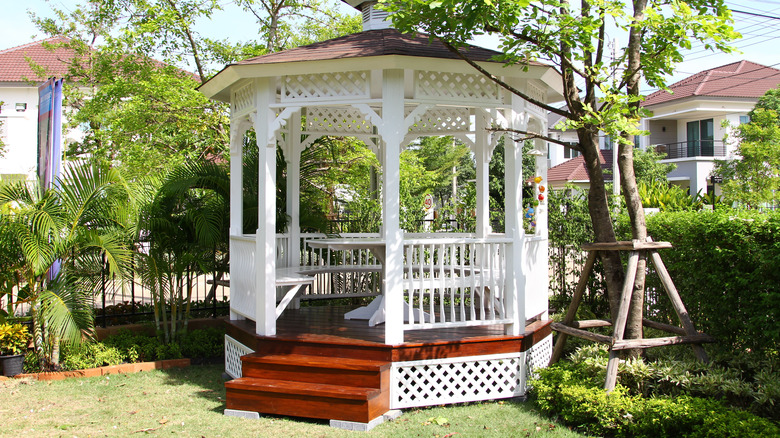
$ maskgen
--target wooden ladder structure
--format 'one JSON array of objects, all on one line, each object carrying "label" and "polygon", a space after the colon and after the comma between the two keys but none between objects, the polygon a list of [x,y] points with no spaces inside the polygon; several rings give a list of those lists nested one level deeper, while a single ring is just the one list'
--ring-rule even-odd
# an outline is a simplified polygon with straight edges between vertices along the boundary
[{"label": "wooden ladder structure", "polygon": [[[615,387],[621,351],[629,349],[644,349],[653,347],[677,344],[691,344],[697,358],[705,363],[708,359],[701,343],[714,342],[714,338],[697,331],[661,258],[657,251],[661,249],[673,248],[669,242],[653,242],[649,237],[647,242],[637,240],[587,244],[582,246],[583,250],[588,251],[587,259],[567,312],[562,323],[552,323],[551,326],[558,334],[550,364],[557,362],[562,355],[565,344],[569,335],[609,345],[609,358],[605,386],[606,391],[611,391]],[[683,328],[643,318],[643,325],[678,335],[678,336],[630,340],[623,339],[640,258],[647,258],[648,254],[654,265],[666,292],[681,323]],[[621,295],[617,320],[613,323],[608,320],[574,320],[599,251],[626,251],[630,251],[626,273]],[[614,326],[612,337],[590,332],[586,328]]]}]

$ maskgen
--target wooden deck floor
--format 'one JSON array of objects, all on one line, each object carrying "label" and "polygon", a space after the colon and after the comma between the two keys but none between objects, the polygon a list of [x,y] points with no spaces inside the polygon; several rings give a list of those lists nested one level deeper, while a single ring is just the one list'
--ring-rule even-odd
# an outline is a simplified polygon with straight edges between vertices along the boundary
[{"label": "wooden deck floor", "polygon": [[[277,321],[277,335],[269,337],[256,336],[254,321],[248,320],[234,320],[228,322],[228,334],[235,339],[253,349],[263,340],[291,341],[302,343],[337,344],[374,349],[389,348],[384,343],[384,323],[370,328],[366,320],[346,320],[342,317],[352,307],[342,306],[317,306],[298,309],[287,309]],[[429,352],[417,357],[431,357],[433,347],[451,352],[456,344],[460,350],[468,345],[459,356],[478,353],[477,349],[482,350],[491,350],[485,346],[494,345],[502,350],[524,351],[550,334],[549,321],[528,321],[524,333],[519,336],[506,336],[502,325],[463,327],[442,329],[413,330],[404,332],[404,345],[391,348],[417,351],[424,349]]]}]

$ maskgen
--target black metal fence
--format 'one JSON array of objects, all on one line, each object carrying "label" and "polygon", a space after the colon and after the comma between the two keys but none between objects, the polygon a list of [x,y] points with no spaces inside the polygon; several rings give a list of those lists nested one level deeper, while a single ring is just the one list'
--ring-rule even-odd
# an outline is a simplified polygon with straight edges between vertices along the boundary
[{"label": "black metal fence", "polygon": [[[102,327],[150,321],[154,320],[154,298],[150,290],[143,285],[134,269],[130,276],[133,280],[122,280],[109,276],[108,270],[104,267],[100,280],[100,289],[93,299],[93,307],[95,314],[95,324]],[[189,311],[191,318],[215,318],[229,313],[229,288],[223,281],[213,281],[220,278],[217,274],[197,275],[188,271],[186,275],[186,287],[190,292],[190,300]]]}]

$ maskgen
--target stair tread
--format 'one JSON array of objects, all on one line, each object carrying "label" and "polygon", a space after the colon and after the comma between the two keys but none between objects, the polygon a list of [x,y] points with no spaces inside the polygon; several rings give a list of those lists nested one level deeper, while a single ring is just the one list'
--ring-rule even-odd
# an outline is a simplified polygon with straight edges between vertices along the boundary
[{"label": "stair tread", "polygon": [[348,370],[375,371],[381,371],[390,367],[390,362],[377,360],[321,356],[296,354],[274,355],[268,355],[260,353],[254,353],[243,357],[242,361],[248,363],[285,365]]},{"label": "stair tread", "polygon": [[266,379],[251,377],[242,377],[225,383],[227,390],[234,389],[303,395],[359,400],[367,400],[379,395],[381,391],[375,388],[353,387],[338,385],[270,379]]}]

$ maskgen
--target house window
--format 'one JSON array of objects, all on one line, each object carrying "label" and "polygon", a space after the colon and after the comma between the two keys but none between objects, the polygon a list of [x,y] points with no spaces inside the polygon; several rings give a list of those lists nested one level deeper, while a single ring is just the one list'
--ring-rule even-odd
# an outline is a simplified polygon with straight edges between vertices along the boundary
[{"label": "house window", "polygon": [[571,158],[575,158],[580,155],[580,152],[567,146],[564,146],[564,158],[567,159]]},{"label": "house window", "polygon": [[746,115],[743,115],[739,116],[739,122],[740,126],[742,124],[750,123],[750,116]]},{"label": "house window", "polygon": [[608,135],[604,137],[604,142],[601,149],[604,150],[612,150],[613,148],[613,139]]},{"label": "house window", "polygon": [[687,123],[687,157],[704,156],[714,156],[714,126],[713,119],[705,119],[707,120],[692,121]]}]

